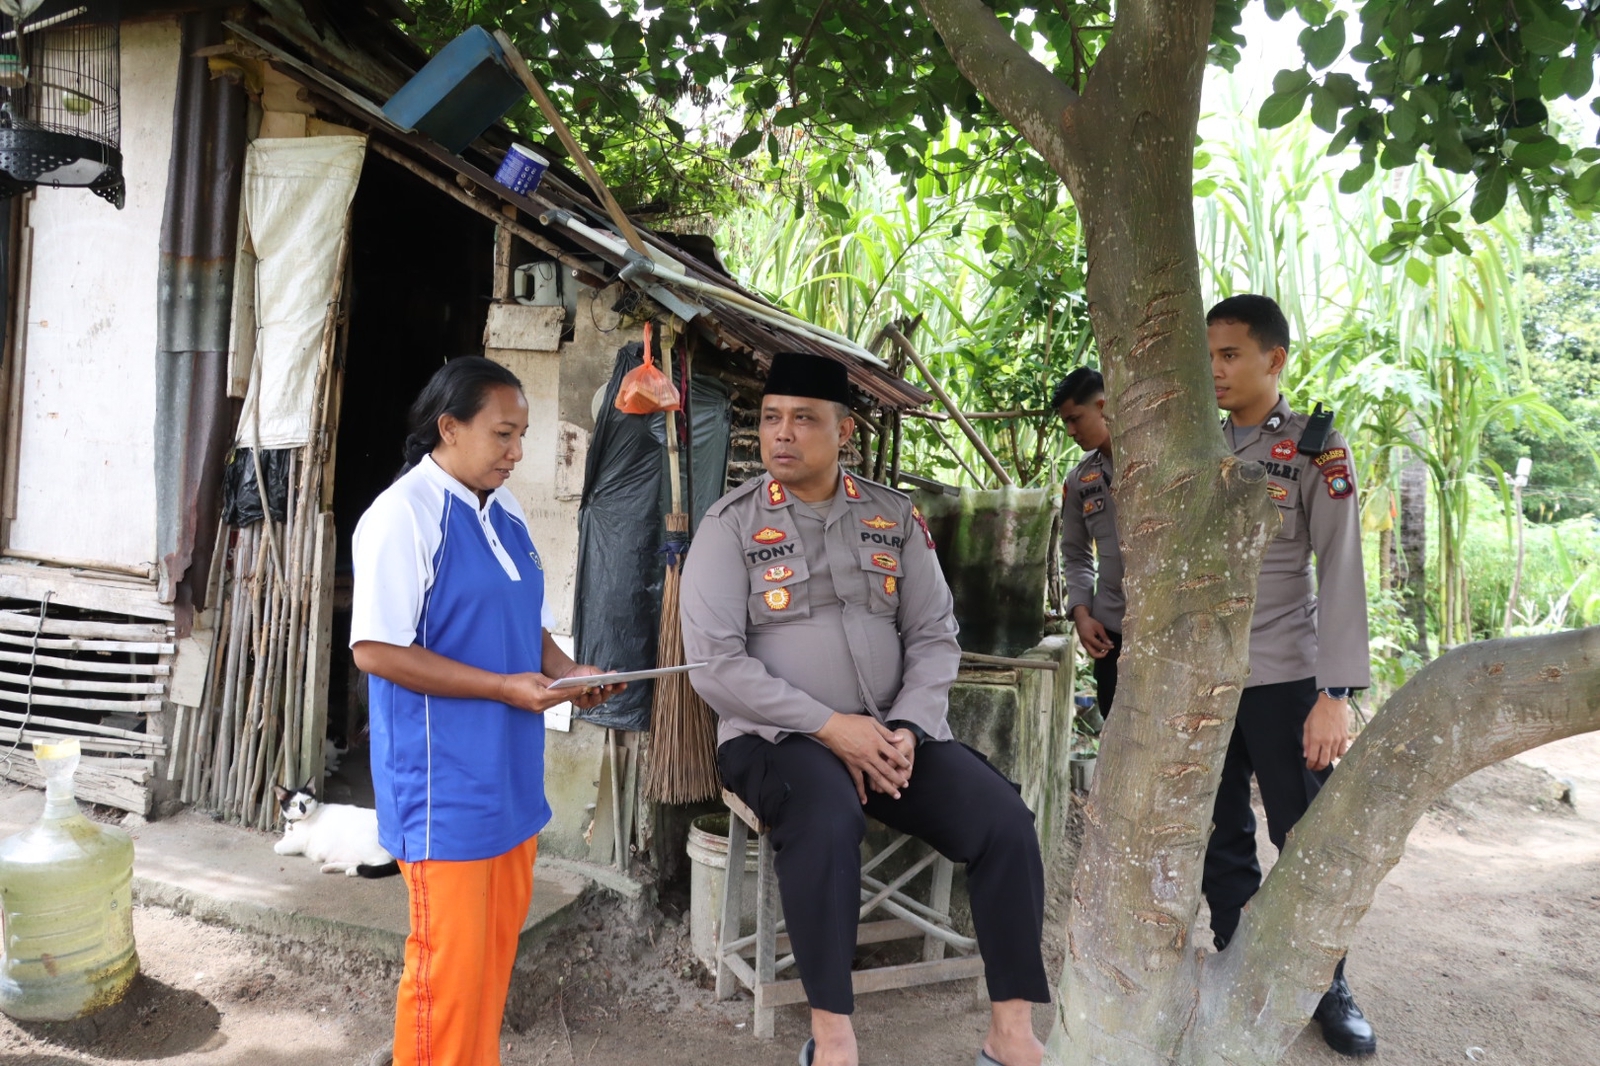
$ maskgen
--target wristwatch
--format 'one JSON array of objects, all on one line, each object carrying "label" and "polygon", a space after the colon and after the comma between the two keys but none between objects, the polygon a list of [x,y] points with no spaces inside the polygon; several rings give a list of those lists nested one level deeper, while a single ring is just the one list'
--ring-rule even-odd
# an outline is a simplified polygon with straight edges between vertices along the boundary
[{"label": "wristwatch", "polygon": [[1321,694],[1336,700],[1348,700],[1352,694],[1352,689],[1348,687],[1325,687],[1320,690]]}]

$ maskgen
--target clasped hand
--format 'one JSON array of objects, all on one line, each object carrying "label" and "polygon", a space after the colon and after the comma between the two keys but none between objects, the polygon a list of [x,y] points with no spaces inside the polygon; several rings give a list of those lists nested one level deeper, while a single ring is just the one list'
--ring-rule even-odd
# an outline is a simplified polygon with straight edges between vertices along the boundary
[{"label": "clasped hand", "polygon": [[864,714],[847,715],[835,713],[814,736],[841,760],[850,774],[861,803],[867,803],[867,788],[899,799],[903,788],[909,784],[914,761],[916,739],[909,730],[890,730],[872,716]]}]

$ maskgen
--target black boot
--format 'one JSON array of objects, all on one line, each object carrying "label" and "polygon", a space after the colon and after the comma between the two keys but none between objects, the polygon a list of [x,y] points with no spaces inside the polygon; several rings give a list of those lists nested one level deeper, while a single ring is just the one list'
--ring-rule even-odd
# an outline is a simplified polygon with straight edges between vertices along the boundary
[{"label": "black boot", "polygon": [[1339,1054],[1355,1057],[1371,1055],[1376,1052],[1376,1037],[1373,1029],[1356,1003],[1344,976],[1344,960],[1340,960],[1331,985],[1312,1016],[1321,1026],[1324,1039],[1328,1046]]}]

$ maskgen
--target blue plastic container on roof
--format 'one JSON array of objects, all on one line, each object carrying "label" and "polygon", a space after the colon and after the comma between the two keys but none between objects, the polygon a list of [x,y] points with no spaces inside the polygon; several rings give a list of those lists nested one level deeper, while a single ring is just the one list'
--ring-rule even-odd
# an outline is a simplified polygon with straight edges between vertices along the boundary
[{"label": "blue plastic container on roof", "polygon": [[384,113],[397,125],[423,133],[451,152],[457,154],[524,97],[527,92],[511,69],[500,46],[484,28],[474,25],[444,47],[383,106]]}]

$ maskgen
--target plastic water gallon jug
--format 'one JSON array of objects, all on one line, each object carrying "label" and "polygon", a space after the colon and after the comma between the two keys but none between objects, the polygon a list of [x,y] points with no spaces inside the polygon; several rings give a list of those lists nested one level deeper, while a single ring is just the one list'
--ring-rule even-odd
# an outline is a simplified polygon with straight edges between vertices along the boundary
[{"label": "plastic water gallon jug", "polygon": [[45,813],[35,825],[0,842],[0,1009],[14,1018],[33,1020],[70,1020],[107,1007],[121,1000],[139,969],[132,928],[131,880],[134,851],[131,838],[122,830],[90,821],[80,812],[73,792],[73,775],[79,763],[79,742],[71,739],[56,744],[35,744],[34,757],[46,781]]}]

